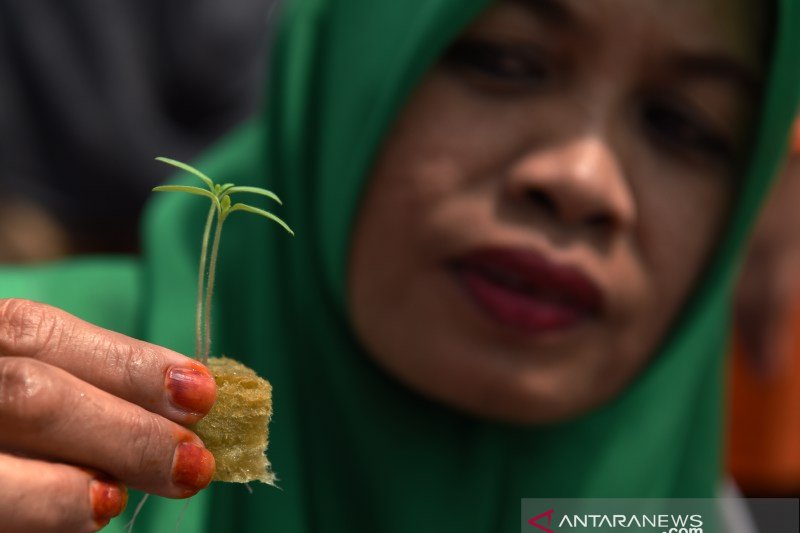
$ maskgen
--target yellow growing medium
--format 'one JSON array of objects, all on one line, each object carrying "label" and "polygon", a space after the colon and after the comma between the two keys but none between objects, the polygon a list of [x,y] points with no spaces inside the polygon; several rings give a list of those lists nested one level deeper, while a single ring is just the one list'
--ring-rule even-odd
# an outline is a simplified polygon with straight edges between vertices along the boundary
[{"label": "yellow growing medium", "polygon": [[271,385],[252,370],[235,360],[224,358],[209,358],[207,365],[216,379],[217,391],[217,400],[210,413],[192,428],[216,458],[216,470],[213,481],[246,483],[255,480],[273,485],[274,477],[266,453],[268,442],[268,424],[272,414]]}]

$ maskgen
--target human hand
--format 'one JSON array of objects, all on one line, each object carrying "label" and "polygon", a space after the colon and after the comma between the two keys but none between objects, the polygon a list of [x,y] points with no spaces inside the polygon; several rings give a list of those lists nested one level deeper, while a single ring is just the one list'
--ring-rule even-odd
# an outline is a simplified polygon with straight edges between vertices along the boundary
[{"label": "human hand", "polygon": [[127,497],[126,486],[171,498],[187,498],[208,485],[215,469],[214,459],[195,434],[182,426],[200,420],[210,409],[216,398],[215,382],[203,365],[176,352],[94,326],[58,309],[23,299],[0,300],[0,518],[0,530],[7,532],[70,532],[97,531],[123,510]]}]

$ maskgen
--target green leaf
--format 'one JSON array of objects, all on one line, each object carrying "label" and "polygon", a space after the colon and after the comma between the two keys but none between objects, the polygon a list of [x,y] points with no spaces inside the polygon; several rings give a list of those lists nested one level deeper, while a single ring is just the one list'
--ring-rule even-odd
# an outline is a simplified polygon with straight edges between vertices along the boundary
[{"label": "green leaf", "polygon": [[230,183],[226,183],[220,186],[220,193],[223,194],[231,188],[234,187],[234,184]]},{"label": "green leaf", "polygon": [[203,173],[195,168],[185,163],[172,159],[164,157],[155,157],[156,160],[170,165],[178,168],[193,174],[198,177],[208,186],[210,190],[214,190],[214,184],[212,180],[207,176]]},{"label": "green leaf", "polygon": [[261,188],[257,187],[245,186],[234,186],[227,190],[227,194],[242,193],[249,193],[256,194],[268,197],[275,201],[279,204],[283,204],[281,200],[275,194],[268,190]]},{"label": "green leaf", "polygon": [[153,188],[153,191],[160,192],[184,192],[196,195],[204,196],[210,198],[217,206],[219,209],[220,205],[216,196],[208,190],[193,186],[171,185],[161,185]]},{"label": "green leaf", "polygon": [[285,222],[275,215],[266,211],[246,204],[238,203],[229,209],[229,213],[236,211],[243,211],[259,215],[274,221],[280,225],[289,233],[294,237],[294,233]]}]

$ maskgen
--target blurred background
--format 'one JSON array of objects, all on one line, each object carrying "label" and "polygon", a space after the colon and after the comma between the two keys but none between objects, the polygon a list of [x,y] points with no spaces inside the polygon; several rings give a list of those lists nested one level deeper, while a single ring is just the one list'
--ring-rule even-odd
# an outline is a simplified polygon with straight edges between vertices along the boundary
[{"label": "blurred background", "polygon": [[796,118],[785,165],[781,175],[764,208],[754,232],[740,278],[734,308],[735,324],[729,379],[728,449],[727,465],[741,489],[750,496],[800,496],[800,208],[800,118]]},{"label": "blurred background", "polygon": [[[0,215],[0,263],[35,263],[84,254],[137,253],[139,217],[152,187],[170,176],[170,168],[152,161],[157,154],[190,161],[236,125],[252,116],[259,107],[277,0],[0,0],[0,183],[3,199]],[[727,468],[745,496],[800,496],[800,208],[800,125],[798,121],[787,164],[756,231],[735,300],[736,331],[731,341],[727,451]]]},{"label": "blurred background", "polygon": [[188,161],[256,110],[263,86],[270,21],[274,19],[275,0],[0,0],[0,181],[4,201],[0,217],[0,262],[22,262],[48,260],[73,254],[135,252],[138,248],[138,217],[151,188],[171,174],[168,166],[152,161],[158,154]]}]

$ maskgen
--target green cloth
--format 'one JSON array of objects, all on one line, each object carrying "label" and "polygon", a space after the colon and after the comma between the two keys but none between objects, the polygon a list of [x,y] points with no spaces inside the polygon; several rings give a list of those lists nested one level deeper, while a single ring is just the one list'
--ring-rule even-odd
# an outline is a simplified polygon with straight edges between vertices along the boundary
[{"label": "green cloth", "polygon": [[[252,496],[239,485],[215,485],[190,502],[181,531],[304,533],[322,531],[406,532],[411,531],[518,531],[521,497],[712,497],[721,476],[720,452],[723,362],[731,286],[743,240],[782,157],[800,83],[796,53],[800,48],[800,0],[780,0],[773,62],[752,160],[725,236],[704,277],[658,355],[631,387],[604,407],[569,423],[523,428],[476,420],[417,396],[375,366],[354,340],[345,313],[345,269],[348,241],[363,184],[379,144],[410,91],[452,38],[489,2],[485,0],[290,0],[286,5],[272,63],[265,119],[246,126],[196,165],[221,182],[267,186],[283,198],[286,207],[276,210],[297,232],[296,239],[257,217],[232,217],[224,234],[214,312],[215,348],[251,366],[273,383],[275,413],[271,429],[270,457],[281,489],[257,485]],[[199,240],[207,206],[196,198],[162,194],[151,203],[145,225],[146,252],[138,271],[128,263],[111,263],[96,283],[124,293],[109,281],[124,278],[136,289],[117,296],[120,314],[138,306],[130,333],[186,353],[192,353],[196,265]],[[53,288],[50,295],[16,276],[0,293],[62,303],[80,316],[97,317],[95,301],[78,284],[47,280],[67,278],[66,264],[30,274]],[[171,531],[184,502],[150,499],[134,531],[142,532]],[[107,531],[123,531],[124,519],[117,519]]]}]

